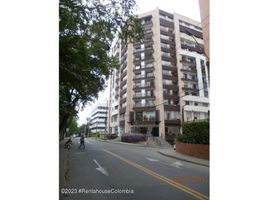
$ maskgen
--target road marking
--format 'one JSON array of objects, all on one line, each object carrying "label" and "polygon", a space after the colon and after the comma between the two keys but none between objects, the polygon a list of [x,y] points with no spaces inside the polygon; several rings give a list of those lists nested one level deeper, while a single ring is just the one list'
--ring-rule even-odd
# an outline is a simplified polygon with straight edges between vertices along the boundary
[{"label": "road marking", "polygon": [[146,159],[152,162],[157,162],[164,165],[169,166],[175,167],[181,169],[183,165],[180,161],[179,163],[178,161],[171,164],[166,164],[165,162],[159,161],[159,160],[147,157],[146,158]]},{"label": "road marking", "polygon": [[101,166],[97,161],[97,160],[94,159],[93,161],[95,162],[98,167],[96,169],[102,173],[103,174],[107,176],[109,176],[106,170],[102,167]]},{"label": "road marking", "polygon": [[149,161],[153,162],[157,162],[160,161],[152,158],[146,157]]},{"label": "road marking", "polygon": [[179,183],[177,183],[171,179],[168,178],[157,173],[142,166],[136,163],[122,157],[108,150],[104,149],[102,149],[102,150],[119,159],[136,168],[158,179],[174,187],[191,195],[201,200],[207,200],[210,198],[205,195],[194,190]]},{"label": "road marking", "polygon": [[171,166],[179,168],[180,168],[184,165],[180,162],[178,161],[173,163],[172,162]]},{"label": "road marking", "polygon": [[79,154],[77,155],[81,154],[85,154],[87,152],[76,152],[76,154]]}]

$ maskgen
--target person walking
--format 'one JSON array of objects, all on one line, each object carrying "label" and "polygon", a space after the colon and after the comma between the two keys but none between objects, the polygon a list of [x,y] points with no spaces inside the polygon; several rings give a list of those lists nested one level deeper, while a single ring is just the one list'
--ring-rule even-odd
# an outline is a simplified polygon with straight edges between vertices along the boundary
[{"label": "person walking", "polygon": [[81,135],[80,142],[79,150],[83,145],[83,149],[85,149],[85,143],[84,145],[85,140],[84,135]]}]

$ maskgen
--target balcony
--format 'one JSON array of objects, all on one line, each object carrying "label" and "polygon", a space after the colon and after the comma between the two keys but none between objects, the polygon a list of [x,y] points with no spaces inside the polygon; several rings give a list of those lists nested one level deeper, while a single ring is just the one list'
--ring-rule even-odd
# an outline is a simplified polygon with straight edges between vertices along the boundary
[{"label": "balcony", "polygon": [[122,66],[121,64],[121,68],[120,72],[123,73],[123,72],[126,68],[127,66],[127,62],[123,62]]},{"label": "balcony", "polygon": [[128,88],[125,88],[120,91],[120,96],[121,96],[126,93],[127,89]]},{"label": "balcony", "polygon": [[144,74],[137,74],[139,75],[135,75],[133,79],[134,80],[138,80],[142,79],[149,80],[153,80],[154,79],[154,75],[152,74],[146,74],[148,75]]},{"label": "balcony", "polygon": [[123,78],[127,75],[127,70],[123,71],[123,73],[121,75],[120,81],[121,80],[122,82]]},{"label": "balcony", "polygon": [[164,99],[173,100],[179,100],[179,96],[176,95],[166,94],[164,92],[163,97],[164,95]]},{"label": "balcony", "polygon": [[177,81],[178,79],[178,77],[176,76],[170,75],[162,74],[163,79],[172,80]]},{"label": "balcony", "polygon": [[185,90],[198,91],[200,89],[196,88],[195,88],[187,86],[183,86],[182,89]]},{"label": "balcony", "polygon": [[154,88],[154,84],[152,83],[146,83],[142,84],[140,83],[136,83],[133,88],[134,89],[150,88],[154,89],[152,88]]},{"label": "balcony", "polygon": [[178,88],[177,84],[171,84],[167,85],[163,84],[163,88],[167,89],[178,90]]},{"label": "balcony", "polygon": [[147,39],[151,39],[153,36],[153,32],[151,30],[149,33],[149,30],[146,34],[145,32],[144,38]]},{"label": "balcony", "polygon": [[136,117],[134,112],[130,112],[129,115],[131,117],[129,117],[131,125],[144,125],[149,124],[147,125],[152,124],[159,124],[160,120],[159,122],[159,111],[157,110],[155,110],[155,116],[151,116],[149,117],[145,115],[146,116],[137,116],[136,114]]},{"label": "balcony", "polygon": [[203,54],[204,53],[204,49],[202,48],[197,47],[199,46],[191,46],[187,44],[183,44],[182,42],[181,47],[183,49],[188,49],[189,51],[193,51],[199,53],[199,54]]},{"label": "balcony", "polygon": [[126,98],[126,97],[120,99],[120,104],[121,104],[125,103],[127,99]]},{"label": "balcony", "polygon": [[170,66],[162,65],[162,69],[167,70],[174,72],[177,72],[177,67],[175,66]]},{"label": "balcony", "polygon": [[192,79],[186,78],[181,78],[182,81],[194,82],[198,82],[197,78]]},{"label": "balcony", "polygon": [[180,61],[182,63],[187,63],[187,64],[192,66],[196,66],[196,62],[191,60],[191,59],[182,58]]},{"label": "balcony", "polygon": [[139,93],[134,93],[133,99],[142,99],[140,98],[148,99],[155,98],[155,95],[153,94]]},{"label": "balcony", "polygon": [[152,64],[148,64],[143,67],[140,66],[134,69],[133,68],[133,72],[137,72],[143,70],[145,70],[147,72],[153,72],[154,65]]},{"label": "balcony", "polygon": [[127,82],[127,79],[123,80],[120,84],[120,89],[122,89],[124,85],[125,86]]},{"label": "balcony", "polygon": [[143,103],[145,104],[139,103],[137,103],[133,105],[133,109],[137,111],[149,110],[147,111],[151,110],[154,110],[155,108],[155,104],[153,103]]},{"label": "balcony", "polygon": [[179,111],[180,110],[180,106],[178,105],[164,105],[164,110],[167,111]]},{"label": "balcony", "polygon": [[138,55],[142,52],[145,52],[147,54],[153,54],[154,52],[154,51],[153,47],[147,47],[149,48],[139,49],[135,49],[134,51],[134,55]]},{"label": "balcony", "polygon": [[152,54],[148,55],[144,55],[146,56],[142,59],[139,55],[139,57],[134,57],[133,62],[134,64],[138,64],[142,61],[149,62],[154,62],[154,58]]},{"label": "balcony", "polygon": [[203,36],[201,32],[195,30],[185,26],[181,25],[179,25],[180,29],[180,33],[181,32],[185,33],[189,35],[189,33],[195,37],[202,39],[203,39]]},{"label": "balcony", "polygon": [[171,28],[174,28],[174,24],[172,19],[168,18],[162,18],[160,14],[160,26]]},{"label": "balcony", "polygon": [[171,120],[165,120],[165,125],[168,126],[166,125],[176,126],[180,126],[181,124],[181,120],[179,119],[171,119],[173,120],[169,119]]},{"label": "balcony", "polygon": [[[127,112],[126,111],[126,107],[122,107],[122,109],[120,106],[119,113],[120,114]],[[121,119],[120,120],[121,122]]]},{"label": "balcony", "polygon": [[196,67],[194,66],[193,66],[186,68],[184,67],[180,69],[182,72],[186,72],[197,73]]}]

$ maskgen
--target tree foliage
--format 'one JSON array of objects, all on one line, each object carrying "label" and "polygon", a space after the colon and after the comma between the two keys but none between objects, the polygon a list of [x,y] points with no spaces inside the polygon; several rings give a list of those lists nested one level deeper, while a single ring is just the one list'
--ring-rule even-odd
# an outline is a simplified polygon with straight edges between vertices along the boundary
[{"label": "tree foliage", "polygon": [[105,81],[108,77],[110,70],[118,65],[117,60],[110,55],[110,50],[112,42],[117,33],[126,42],[131,42],[142,39],[143,35],[142,27],[137,19],[133,14],[136,5],[135,0],[106,0],[102,1],[98,0],[60,0],[59,5],[59,86],[60,126],[60,133],[62,139],[65,130],[70,125],[73,116],[77,115],[78,111],[86,105],[88,101],[91,101],[97,97],[99,91],[103,90],[105,86]]},{"label": "tree foliage", "polygon": [[69,136],[76,134],[78,134],[79,128],[77,122],[77,117],[73,117],[73,118],[70,124],[68,134],[69,132]]}]

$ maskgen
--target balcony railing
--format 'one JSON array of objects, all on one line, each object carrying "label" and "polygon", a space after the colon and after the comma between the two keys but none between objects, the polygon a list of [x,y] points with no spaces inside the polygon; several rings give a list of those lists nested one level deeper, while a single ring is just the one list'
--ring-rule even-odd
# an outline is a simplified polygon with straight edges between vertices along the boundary
[{"label": "balcony railing", "polygon": [[136,83],[134,86],[134,88],[148,87],[154,87],[154,84],[152,83],[146,83],[142,84],[140,83]]},{"label": "balcony railing", "polygon": [[198,91],[198,90],[197,86],[196,88],[187,86],[183,86],[182,89],[185,90],[191,90]]},{"label": "balcony railing", "polygon": [[199,80],[196,78],[181,78],[181,80],[186,81],[197,82]]},{"label": "balcony railing", "polygon": [[147,102],[148,103],[138,103],[134,104],[134,107],[152,107],[156,105],[152,102],[151,103]]},{"label": "balcony railing", "polygon": [[150,78],[155,76],[152,74],[146,74],[148,75],[144,74],[137,74],[139,75],[135,75],[134,78],[134,79],[145,78]]},{"label": "balcony railing", "polygon": [[153,94],[139,93],[134,93],[134,97],[154,97],[154,95]]}]

